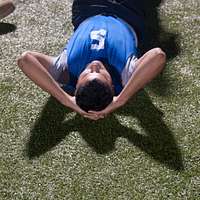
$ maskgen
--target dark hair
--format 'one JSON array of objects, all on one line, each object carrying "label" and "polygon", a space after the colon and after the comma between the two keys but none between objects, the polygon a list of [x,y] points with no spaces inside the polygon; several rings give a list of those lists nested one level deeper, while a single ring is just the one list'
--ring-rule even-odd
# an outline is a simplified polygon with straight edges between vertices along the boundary
[{"label": "dark hair", "polygon": [[95,111],[100,111],[107,107],[112,101],[113,99],[113,93],[111,87],[107,84],[97,79],[95,79],[93,80],[88,82],[84,85],[79,87],[76,92],[75,96],[77,105],[82,109],[87,112],[90,110]]}]

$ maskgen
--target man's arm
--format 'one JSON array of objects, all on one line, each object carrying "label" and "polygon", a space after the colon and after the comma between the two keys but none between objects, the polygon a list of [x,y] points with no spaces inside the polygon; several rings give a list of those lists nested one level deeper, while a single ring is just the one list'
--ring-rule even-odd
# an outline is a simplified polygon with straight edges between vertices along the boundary
[{"label": "man's arm", "polygon": [[166,62],[166,56],[164,52],[159,48],[154,48],[142,56],[136,63],[136,69],[127,84],[119,95],[117,100],[119,104],[119,105],[123,105],[137,92],[141,89],[154,78],[162,71],[164,66]]},{"label": "man's arm", "polygon": [[95,115],[99,115],[99,119],[113,111],[122,106],[135,94],[154,78],[161,72],[165,64],[166,60],[166,56],[164,52],[159,48],[154,48],[142,56],[136,63],[136,69],[134,72],[126,85],[118,96],[114,98],[113,102],[106,108],[103,111],[97,112],[90,111]]},{"label": "man's arm", "polygon": [[47,66],[48,59],[46,59],[43,56],[44,59],[39,58],[38,53],[30,52],[25,52],[18,60],[18,65],[25,74],[26,75],[37,85],[45,91],[49,93],[53,96],[60,102],[64,105],[70,108],[83,115],[87,114],[83,111],[76,105],[74,97],[71,96],[66,93],[61,89],[59,85],[53,78],[48,71]]}]

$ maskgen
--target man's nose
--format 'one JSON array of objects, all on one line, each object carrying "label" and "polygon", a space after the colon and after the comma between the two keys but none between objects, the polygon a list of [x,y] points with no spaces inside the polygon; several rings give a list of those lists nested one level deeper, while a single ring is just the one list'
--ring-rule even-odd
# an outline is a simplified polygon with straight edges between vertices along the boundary
[{"label": "man's nose", "polygon": [[97,65],[95,64],[91,66],[91,72],[93,73],[94,72],[99,73],[99,71],[100,67]]}]

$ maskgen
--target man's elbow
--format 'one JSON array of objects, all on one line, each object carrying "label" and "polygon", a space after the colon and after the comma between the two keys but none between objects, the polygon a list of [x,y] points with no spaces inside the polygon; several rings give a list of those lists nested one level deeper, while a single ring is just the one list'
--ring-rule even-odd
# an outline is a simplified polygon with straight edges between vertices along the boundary
[{"label": "man's elbow", "polygon": [[165,64],[166,62],[166,54],[161,48],[157,47],[158,48],[154,48],[154,53],[157,58],[158,58],[161,63]]},{"label": "man's elbow", "polygon": [[17,63],[18,67],[22,69],[23,67],[23,63],[26,62],[30,59],[31,53],[30,51],[25,51],[27,52],[22,53],[18,59],[17,58]]},{"label": "man's elbow", "polygon": [[160,48],[155,48],[153,49],[154,55],[155,57],[157,61],[156,60],[157,64],[157,70],[159,74],[164,68],[166,63],[166,55],[164,51]]}]

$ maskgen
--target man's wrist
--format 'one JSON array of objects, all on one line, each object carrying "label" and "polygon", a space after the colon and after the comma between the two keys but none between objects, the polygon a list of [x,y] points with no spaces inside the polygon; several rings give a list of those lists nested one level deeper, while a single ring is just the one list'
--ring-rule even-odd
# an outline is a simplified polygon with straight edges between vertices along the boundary
[{"label": "man's wrist", "polygon": [[116,101],[117,107],[119,107],[123,106],[126,102],[126,100],[125,99],[120,97],[120,95],[116,97]]},{"label": "man's wrist", "polygon": [[61,92],[63,93],[61,93],[57,96],[59,101],[60,101],[60,103],[67,107],[71,108],[72,107],[71,96],[67,95],[68,94]]}]

